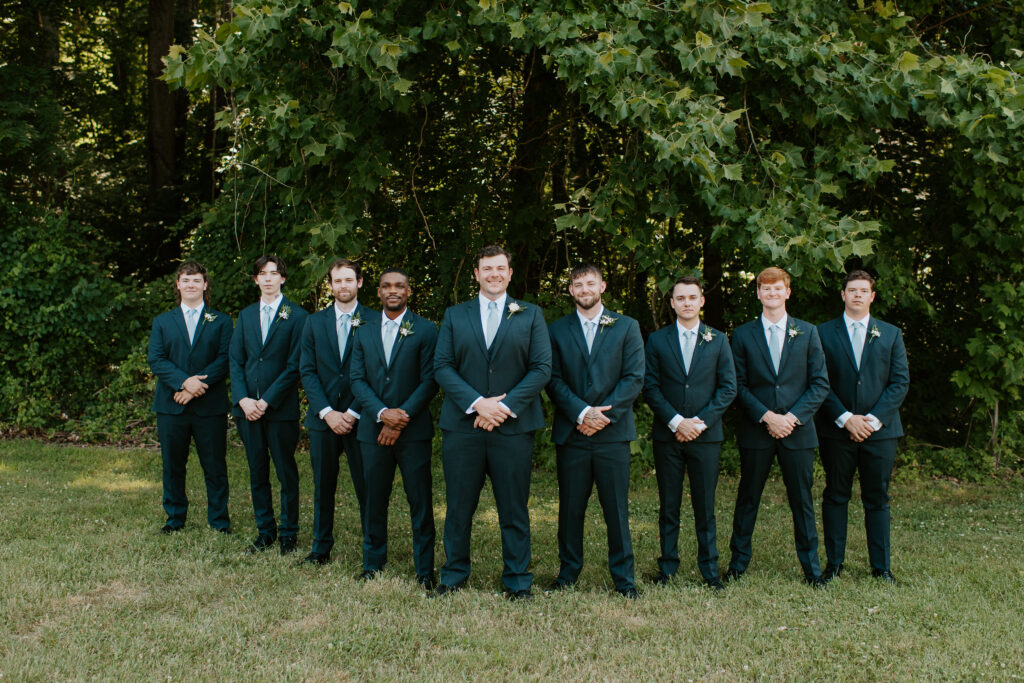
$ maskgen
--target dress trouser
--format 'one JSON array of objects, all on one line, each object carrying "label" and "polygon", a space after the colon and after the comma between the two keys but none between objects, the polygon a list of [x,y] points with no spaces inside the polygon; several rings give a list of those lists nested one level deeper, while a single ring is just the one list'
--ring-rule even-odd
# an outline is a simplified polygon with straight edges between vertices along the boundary
[{"label": "dress trouser", "polygon": [[[255,520],[259,535],[295,539],[298,532],[299,500],[299,477],[294,453],[299,439],[299,420],[273,421],[263,419],[252,421],[236,416],[235,421],[244,445],[249,468],[251,493]],[[275,520],[272,491],[270,480],[270,465],[271,459],[280,485],[280,528]]]},{"label": "dress trouser", "polygon": [[697,566],[704,580],[718,579],[719,571],[716,532],[715,497],[720,468],[721,443],[653,441],[653,449],[659,496],[659,532],[661,555],[658,560],[659,568],[666,576],[673,576],[679,569],[678,543],[683,481],[688,473],[697,544]]},{"label": "dress trouser", "polygon": [[310,456],[314,488],[314,541],[312,549],[314,553],[330,553],[334,543],[334,523],[335,501],[339,472],[339,460],[343,452],[347,457],[348,465],[360,511],[361,537],[366,539],[366,496],[360,445],[354,433],[355,428],[347,435],[339,435],[330,430],[310,430]]},{"label": "dress trouser", "polygon": [[209,527],[220,530],[230,530],[228,507],[229,488],[226,464],[226,436],[227,426],[226,415],[201,416],[185,413],[176,415],[158,413],[157,422],[163,465],[163,506],[167,516],[167,525],[173,528],[181,528],[185,522],[188,505],[186,490],[186,469],[190,442],[194,439],[199,460],[204,473],[207,495],[207,516]]}]

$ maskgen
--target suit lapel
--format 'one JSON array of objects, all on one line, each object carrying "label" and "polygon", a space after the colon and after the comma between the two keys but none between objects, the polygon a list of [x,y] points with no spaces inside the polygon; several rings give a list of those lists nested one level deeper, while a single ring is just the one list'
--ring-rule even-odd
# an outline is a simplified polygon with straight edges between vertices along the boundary
[{"label": "suit lapel", "polygon": [[[679,332],[677,323],[674,321],[671,325],[671,333],[666,338],[669,348],[669,353],[676,362],[681,372],[684,376],[688,376],[685,366],[682,350],[679,339]],[[696,356],[696,348],[695,353]]]},{"label": "suit lapel", "polygon": [[[276,331],[281,325],[284,319],[281,315],[282,311],[284,311],[286,307],[290,308],[288,300],[283,298],[280,305],[277,310],[277,314],[272,318],[266,339],[261,345],[265,348],[269,343]],[[262,333],[260,330],[260,335],[262,338]],[[257,322],[258,320],[259,316],[257,316]]]},{"label": "suit lapel", "polygon": [[467,319],[464,323],[470,330],[479,345],[482,352],[485,356],[489,353],[485,340],[484,333],[481,320],[478,296],[466,304],[463,314]]},{"label": "suit lapel", "polygon": [[[380,324],[372,342],[375,349],[379,352],[382,364],[386,368],[390,368],[396,358],[401,337],[400,333],[396,334],[396,338],[392,347],[391,360],[388,359],[383,344],[383,331],[385,322],[388,318],[386,312],[382,311]],[[408,319],[408,313],[405,318]]]},{"label": "suit lapel", "polygon": [[177,315],[172,316],[174,328],[183,336],[183,338],[191,344],[188,333],[187,325],[185,321],[185,316],[184,312],[179,306],[177,310]]},{"label": "suit lapel", "polygon": [[[195,349],[199,342],[202,332],[206,325],[206,320],[207,312],[205,303],[199,314],[194,338],[192,342],[191,349]],[[187,326],[186,327],[185,332],[186,340],[188,337]],[[184,318],[182,315],[182,322],[184,322]]]},{"label": "suit lapel", "polygon": [[711,342],[704,341],[703,335],[709,330],[704,323],[699,323],[697,329],[697,336],[695,342],[694,350],[691,358],[690,367],[690,371],[687,376],[693,374],[695,368],[698,367],[699,358],[702,354],[704,350]]},{"label": "suit lapel", "polygon": [[[570,319],[568,326],[568,333],[570,337],[577,346],[584,357],[588,357],[591,353],[587,348],[586,340],[578,316],[574,313]],[[595,341],[596,344],[596,336]]]},{"label": "suit lapel", "polygon": [[791,318],[787,315],[787,325],[782,328],[782,346],[780,355],[779,370],[779,374],[781,374],[790,354],[791,340],[789,332],[790,329],[800,329],[795,325],[794,325]]},{"label": "suit lapel", "polygon": [[526,307],[522,304],[518,304],[511,296],[506,296],[505,307],[499,310],[499,325],[489,351],[491,357],[496,353],[504,339],[507,331],[511,324],[511,320],[512,316],[509,311],[508,308],[511,303],[516,302],[520,307],[520,311]]},{"label": "suit lapel", "polygon": [[[771,372],[777,376],[778,372],[776,371],[772,362],[766,339],[763,323],[760,317],[756,321],[757,324],[754,326],[755,344],[760,350],[765,363]],[[780,370],[782,366],[781,355],[780,355]],[[783,355],[785,350],[785,343],[783,343]]]},{"label": "suit lapel", "polygon": [[865,337],[864,346],[861,357],[860,368],[858,372],[863,369],[871,356],[873,356],[872,349],[880,340],[882,336],[876,337],[872,336],[871,331],[875,324],[875,319],[869,317],[867,326],[864,331]]},{"label": "suit lapel", "polygon": [[337,359],[340,368],[341,360],[340,356],[334,355],[338,353],[337,316],[335,305],[332,303],[328,309],[324,309],[326,313],[323,317],[323,322],[329,343],[332,350],[331,356]]},{"label": "suit lapel", "polygon": [[[604,341],[605,337],[611,334],[614,328],[614,323],[610,325],[601,325],[599,317],[593,345],[588,358],[588,367],[597,358]],[[605,309],[601,316],[608,316],[617,322],[621,317]],[[586,348],[584,342],[584,349]]]},{"label": "suit lapel", "polygon": [[859,373],[851,340],[846,328],[844,319],[840,317],[832,327],[831,333],[834,339],[833,344],[843,349],[845,355],[854,373]]},{"label": "suit lapel", "polygon": [[[341,365],[344,366],[351,354],[358,327],[364,327],[370,323],[362,314],[362,307],[358,303],[356,307],[353,311],[349,321],[349,329],[343,356],[341,359]],[[352,317],[357,317],[361,320],[359,326],[352,326]],[[337,323],[335,317],[335,328]],[[335,332],[335,337],[337,336]]]}]

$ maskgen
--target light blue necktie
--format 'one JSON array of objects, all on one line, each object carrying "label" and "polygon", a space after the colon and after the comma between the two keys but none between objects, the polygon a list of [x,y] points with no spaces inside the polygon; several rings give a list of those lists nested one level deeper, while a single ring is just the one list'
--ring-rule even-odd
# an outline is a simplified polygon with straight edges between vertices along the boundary
[{"label": "light blue necktie", "polygon": [[262,304],[261,325],[261,330],[262,340],[265,344],[272,321],[273,307],[269,304]]},{"label": "light blue necktie", "polygon": [[693,330],[688,330],[684,332],[684,367],[687,374],[690,372],[690,366],[695,346],[695,342],[696,332]]},{"label": "light blue necktie", "polygon": [[194,343],[195,333],[197,328],[198,316],[198,309],[193,309],[189,308],[187,312],[186,319],[187,330],[188,332],[190,344]]},{"label": "light blue necktie", "polygon": [[488,301],[488,312],[487,323],[485,333],[485,342],[488,349],[490,348],[500,323],[500,318],[496,301]]},{"label": "light blue necktie", "polygon": [[781,336],[777,323],[769,326],[770,335],[769,344],[769,350],[774,369],[777,375],[779,369],[781,354]]},{"label": "light blue necktie", "polygon": [[591,320],[585,322],[585,333],[588,351],[588,352],[592,351],[594,339],[595,339],[597,323]]},{"label": "light blue necktie", "polygon": [[349,330],[349,322],[351,315],[347,313],[341,313],[337,319],[337,333],[338,341],[339,357],[343,362]]},{"label": "light blue necktie", "polygon": [[385,355],[386,363],[390,365],[392,352],[396,340],[397,322],[389,319],[385,321],[383,332],[383,344]]},{"label": "light blue necktie", "polygon": [[860,369],[865,340],[863,332],[864,323],[857,321],[852,324],[852,342],[855,360],[857,368]]}]

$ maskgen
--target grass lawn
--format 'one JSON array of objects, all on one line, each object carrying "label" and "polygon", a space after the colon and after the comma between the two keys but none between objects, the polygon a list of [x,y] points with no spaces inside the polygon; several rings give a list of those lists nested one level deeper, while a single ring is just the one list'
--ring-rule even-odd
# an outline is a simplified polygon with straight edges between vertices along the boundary
[{"label": "grass lawn", "polygon": [[[446,600],[426,600],[414,581],[407,507],[398,483],[393,501],[391,560],[382,580],[358,585],[360,543],[354,495],[344,467],[339,495],[334,562],[322,568],[302,567],[274,551],[253,557],[241,552],[254,533],[244,456],[239,447],[229,449],[232,537],[205,528],[205,494],[197,459],[191,458],[188,480],[192,508],[185,531],[168,537],[157,533],[162,523],[159,453],[154,450],[56,446],[33,441],[0,441],[0,678],[11,680],[84,679],[518,679],[522,678],[679,680],[768,678],[849,680],[1024,678],[1024,482],[965,485],[927,481],[898,481],[893,488],[893,569],[901,584],[889,588],[869,577],[859,501],[853,504],[846,574],[822,591],[804,587],[792,543],[792,528],[781,480],[769,481],[754,538],[755,557],[743,581],[717,596],[699,586],[691,512],[684,508],[681,573],[667,588],[640,581],[641,599],[632,604],[609,592],[603,524],[595,499],[588,513],[587,561],[578,591],[512,604],[500,598],[500,544],[493,499],[486,492],[475,522],[471,589]],[[536,471],[531,502],[535,588],[542,588],[557,574],[557,491],[553,474]],[[639,577],[651,573],[657,556],[657,488],[652,475],[634,484],[630,515]],[[308,456],[301,452],[300,558],[311,546],[312,496]],[[719,545],[725,569],[736,481],[722,480],[718,494]],[[444,512],[443,483],[438,462],[434,470],[439,566]]]}]

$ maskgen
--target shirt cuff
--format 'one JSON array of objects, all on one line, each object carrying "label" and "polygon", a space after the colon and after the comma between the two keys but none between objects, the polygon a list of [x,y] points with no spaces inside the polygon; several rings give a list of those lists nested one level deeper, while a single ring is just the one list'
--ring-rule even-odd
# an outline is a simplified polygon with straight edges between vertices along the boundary
[{"label": "shirt cuff", "polygon": [[357,420],[360,419],[360,414],[356,412],[350,408],[345,412],[348,414],[352,416]]},{"label": "shirt cuff", "polygon": [[324,408],[318,413],[318,415],[322,421],[325,418],[327,414],[333,411],[333,408],[330,406],[328,406]]},{"label": "shirt cuff", "polygon": [[870,425],[874,431],[878,431],[882,428],[882,424],[880,420],[875,416],[871,414],[867,414],[865,417]]},{"label": "shirt cuff", "polygon": [[388,409],[387,408],[383,408],[377,413],[376,418],[377,423],[381,423],[382,421],[381,416],[384,411]]},{"label": "shirt cuff", "polygon": [[579,414],[576,420],[577,424],[582,424],[586,415],[588,410],[592,407],[586,406]]},{"label": "shirt cuff", "polygon": [[[701,421],[695,426],[697,427],[699,432],[701,432],[707,429],[707,424],[702,421]],[[695,417],[690,419],[700,419]]]},{"label": "shirt cuff", "polygon": [[478,396],[470,405],[468,409],[465,412],[466,415],[471,414],[475,412],[475,406],[479,401],[483,399],[483,396]]},{"label": "shirt cuff", "polygon": [[518,415],[517,415],[503,402],[499,402],[499,406],[500,405],[508,410],[512,418],[518,419]]},{"label": "shirt cuff", "polygon": [[676,432],[680,423],[684,419],[682,415],[676,414],[668,423],[668,428],[672,433]]},{"label": "shirt cuff", "polygon": [[848,419],[852,416],[852,412],[846,411],[840,415],[835,421],[836,427],[843,428]]}]

